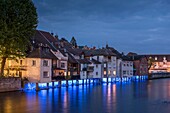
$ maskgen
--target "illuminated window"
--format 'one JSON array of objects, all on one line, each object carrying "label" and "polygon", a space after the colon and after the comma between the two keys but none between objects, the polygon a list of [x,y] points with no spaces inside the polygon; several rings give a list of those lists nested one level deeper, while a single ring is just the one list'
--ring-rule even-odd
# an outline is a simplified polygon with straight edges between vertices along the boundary
[{"label": "illuminated window", "polygon": [[104,71],[104,75],[106,75],[106,71]]},{"label": "illuminated window", "polygon": [[113,71],[113,75],[116,75],[116,71]]},{"label": "illuminated window", "polygon": [[157,57],[155,57],[155,60],[157,60]]},{"label": "illuminated window", "polygon": [[110,69],[108,72],[109,76],[111,73]]},{"label": "illuminated window", "polygon": [[44,71],[43,74],[43,78],[49,78],[49,74],[48,71]]},{"label": "illuminated window", "polygon": [[166,60],[166,57],[163,57],[163,60]]},{"label": "illuminated window", "polygon": [[36,61],[34,60],[32,60],[32,66],[36,66]]},{"label": "illuminated window", "polygon": [[43,60],[43,66],[48,66],[48,60]]}]

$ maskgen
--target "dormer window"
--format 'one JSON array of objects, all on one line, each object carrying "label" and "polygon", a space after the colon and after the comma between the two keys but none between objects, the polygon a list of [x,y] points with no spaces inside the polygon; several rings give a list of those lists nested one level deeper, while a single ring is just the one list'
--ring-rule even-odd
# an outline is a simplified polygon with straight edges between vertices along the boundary
[{"label": "dormer window", "polygon": [[164,55],[163,60],[166,60],[166,57]]}]

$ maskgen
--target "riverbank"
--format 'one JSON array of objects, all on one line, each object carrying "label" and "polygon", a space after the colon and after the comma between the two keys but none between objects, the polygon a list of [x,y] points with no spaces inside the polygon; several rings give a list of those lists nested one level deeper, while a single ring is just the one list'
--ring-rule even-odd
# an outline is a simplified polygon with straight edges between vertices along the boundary
[{"label": "riverbank", "polygon": [[16,91],[21,90],[21,78],[17,77],[9,77],[7,78],[0,78],[0,92],[1,92]]},{"label": "riverbank", "polygon": [[149,76],[149,80],[158,79],[166,78],[170,78],[170,74],[163,73],[165,74],[161,73],[159,74],[154,74]]}]

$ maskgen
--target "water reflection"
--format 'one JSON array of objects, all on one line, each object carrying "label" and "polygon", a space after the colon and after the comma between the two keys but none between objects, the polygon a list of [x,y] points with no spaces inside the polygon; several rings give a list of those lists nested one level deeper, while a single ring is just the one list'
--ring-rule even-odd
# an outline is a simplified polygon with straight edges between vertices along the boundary
[{"label": "water reflection", "polygon": [[161,113],[159,112],[165,113],[169,113],[170,109],[170,104],[164,102],[170,101],[170,79],[162,79],[160,80],[156,80],[145,82],[124,83],[96,85],[75,86],[66,88],[66,87],[44,90],[38,92],[32,91],[34,92],[23,92],[25,93],[20,92],[0,93],[0,113],[49,113],[53,112],[54,113]]}]

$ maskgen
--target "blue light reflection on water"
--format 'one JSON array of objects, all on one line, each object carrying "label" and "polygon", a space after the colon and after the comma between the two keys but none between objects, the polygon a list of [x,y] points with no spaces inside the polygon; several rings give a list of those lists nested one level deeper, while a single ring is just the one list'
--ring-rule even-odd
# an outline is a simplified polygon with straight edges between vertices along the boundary
[{"label": "blue light reflection on water", "polygon": [[145,81],[131,82],[119,82],[112,84],[92,85],[94,84],[76,86],[70,87],[64,87],[46,90],[42,90],[38,92],[33,91],[31,92],[27,91],[23,93],[23,92],[0,93],[0,113],[17,113],[21,112],[26,113],[65,113],[169,113],[170,109],[170,105],[162,103],[165,100],[170,101],[170,79],[162,79],[160,80]]}]

